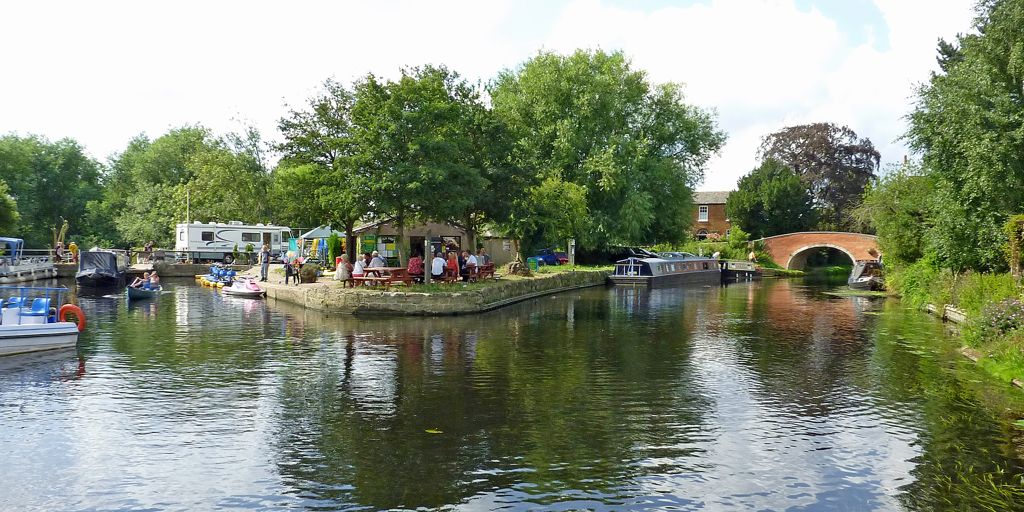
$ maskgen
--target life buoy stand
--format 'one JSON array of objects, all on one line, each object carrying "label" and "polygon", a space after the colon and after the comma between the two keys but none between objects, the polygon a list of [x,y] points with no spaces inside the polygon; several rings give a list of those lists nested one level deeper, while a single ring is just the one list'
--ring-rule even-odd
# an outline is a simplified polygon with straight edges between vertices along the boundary
[{"label": "life buoy stand", "polygon": [[78,330],[80,332],[84,331],[87,322],[83,310],[76,305],[72,304],[64,304],[59,311],[59,321],[64,322],[68,321],[67,316],[68,313],[72,313],[75,317]]}]

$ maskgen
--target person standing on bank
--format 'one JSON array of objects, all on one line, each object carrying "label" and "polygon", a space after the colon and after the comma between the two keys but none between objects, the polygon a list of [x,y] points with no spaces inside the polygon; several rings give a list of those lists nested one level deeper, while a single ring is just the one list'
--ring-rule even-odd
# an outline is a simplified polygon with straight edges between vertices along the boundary
[{"label": "person standing on bank", "polygon": [[262,282],[266,282],[268,278],[269,268],[271,255],[269,245],[265,244],[262,247],[260,254],[260,274]]}]

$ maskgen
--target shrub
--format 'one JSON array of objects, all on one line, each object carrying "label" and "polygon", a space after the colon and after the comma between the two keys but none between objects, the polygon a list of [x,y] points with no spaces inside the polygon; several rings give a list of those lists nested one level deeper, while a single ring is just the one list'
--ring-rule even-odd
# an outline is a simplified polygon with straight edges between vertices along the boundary
[{"label": "shrub", "polygon": [[318,264],[308,263],[303,265],[300,271],[301,282],[306,283],[312,283],[316,282],[318,276],[320,275],[321,268]]},{"label": "shrub", "polygon": [[978,334],[982,340],[990,339],[1007,334],[1024,326],[1024,302],[1017,298],[1010,298],[986,306],[977,322]]}]

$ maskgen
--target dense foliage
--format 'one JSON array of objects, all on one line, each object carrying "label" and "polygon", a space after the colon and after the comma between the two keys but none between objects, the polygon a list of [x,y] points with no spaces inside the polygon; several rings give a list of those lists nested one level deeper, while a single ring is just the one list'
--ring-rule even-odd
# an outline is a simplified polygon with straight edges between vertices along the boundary
[{"label": "dense foliage", "polygon": [[[0,193],[0,225],[37,247],[52,245],[51,229],[68,218],[71,238],[83,246],[140,245],[151,240],[159,246],[173,246],[173,225],[187,220],[273,222],[301,229],[328,223],[349,233],[363,220],[389,220],[399,229],[399,254],[408,253],[404,228],[428,220],[447,222],[467,230],[469,248],[484,228],[523,241],[522,252],[576,238],[580,249],[617,243],[644,244],[682,241],[692,218],[692,187],[702,179],[704,164],[724,144],[724,134],[716,127],[713,113],[685,103],[678,84],[654,85],[619,52],[578,51],[568,56],[542,52],[517,68],[504,71],[485,89],[441,65],[406,68],[394,80],[368,75],[348,86],[329,80],[302,107],[289,109],[278,122],[281,142],[269,147],[254,130],[220,136],[199,125],[177,127],[154,139],[141,133],[104,165],[88,158],[74,141],[49,142],[36,137],[7,136],[0,139],[0,177],[10,188],[10,195]],[[266,164],[268,147],[281,157],[273,170]]]},{"label": "dense foliage", "polygon": [[860,138],[851,128],[830,123],[815,123],[787,127],[764,138],[759,152],[763,159],[775,159],[792,169],[801,179],[813,197],[815,206],[819,210],[820,228],[842,231],[854,230],[855,224],[849,211],[858,204],[865,187],[875,175],[880,163],[880,154],[868,138]]},{"label": "dense foliage", "polygon": [[868,185],[861,204],[855,211],[855,217],[862,222],[873,227],[879,237],[878,242],[887,263],[899,265],[914,262],[925,255],[927,241],[925,236],[932,223],[934,185],[931,177],[923,174],[918,166],[907,165],[892,169],[882,177]]},{"label": "dense foliage", "polygon": [[85,154],[81,145],[69,138],[53,142],[37,136],[20,137],[15,135],[0,136],[0,180],[6,183],[5,200],[0,202],[0,209],[16,206],[16,212],[2,211],[0,217],[7,220],[2,227],[9,230],[1,235],[20,235],[32,249],[52,245],[52,231],[60,226],[65,219],[71,220],[72,234],[84,233],[86,226],[77,221],[83,217],[87,203],[100,197],[101,165]]},{"label": "dense foliage", "polygon": [[1024,0],[994,0],[980,3],[974,32],[959,36],[956,42],[940,44],[939,61],[942,69],[919,89],[915,107],[910,117],[909,142],[921,155],[925,172],[934,184],[935,207],[927,231],[929,245],[942,265],[955,269],[1005,269],[1003,246],[1006,240],[1002,227],[1009,215],[1020,212],[1024,201]]},{"label": "dense foliage", "polygon": [[741,227],[758,238],[781,234],[808,230],[815,225],[816,217],[811,195],[798,176],[789,168],[777,160],[769,159],[739,180],[737,191],[730,194],[726,204],[726,214],[732,223]]},{"label": "dense foliage", "polygon": [[[692,219],[692,187],[702,179],[704,163],[724,144],[724,134],[717,129],[712,113],[684,103],[681,88],[675,84],[652,85],[643,71],[634,69],[621,52],[579,51],[567,56],[543,52],[514,70],[502,72],[491,88],[492,105],[497,116],[506,123],[513,139],[512,165],[527,170],[534,179],[531,186],[565,192],[564,200],[574,200],[581,194],[584,204],[566,203],[566,209],[586,212],[573,226],[563,226],[584,248],[612,243],[647,244],[659,241],[678,241],[685,235]],[[526,242],[555,239],[566,234],[544,231],[553,223],[529,221],[538,193],[524,194],[512,205],[513,232]]]}]

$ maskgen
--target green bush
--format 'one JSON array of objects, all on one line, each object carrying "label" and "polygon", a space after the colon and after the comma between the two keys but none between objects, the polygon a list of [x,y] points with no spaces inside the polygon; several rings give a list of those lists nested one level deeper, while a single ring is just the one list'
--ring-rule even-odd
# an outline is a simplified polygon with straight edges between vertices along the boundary
[{"label": "green bush", "polygon": [[300,271],[301,282],[306,283],[315,283],[320,272],[321,268],[318,264],[308,263],[303,265]]}]

